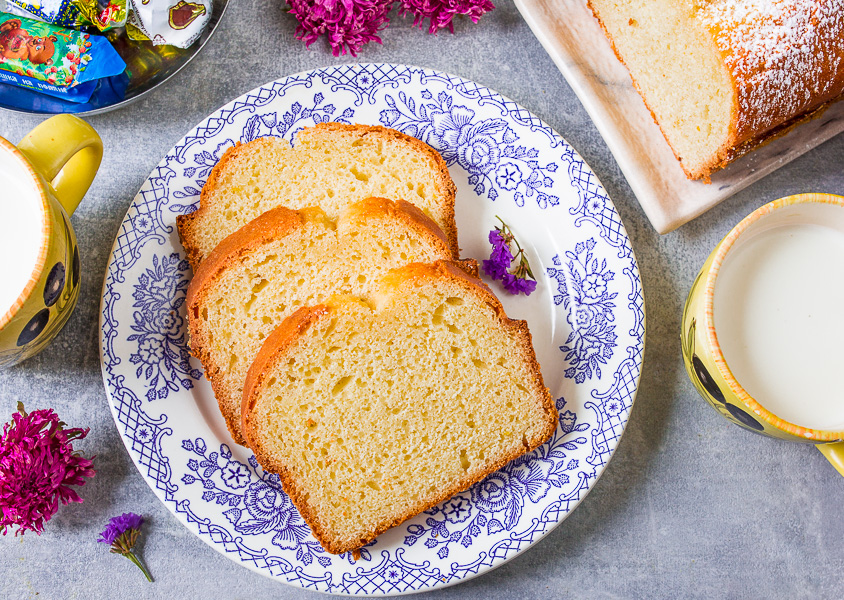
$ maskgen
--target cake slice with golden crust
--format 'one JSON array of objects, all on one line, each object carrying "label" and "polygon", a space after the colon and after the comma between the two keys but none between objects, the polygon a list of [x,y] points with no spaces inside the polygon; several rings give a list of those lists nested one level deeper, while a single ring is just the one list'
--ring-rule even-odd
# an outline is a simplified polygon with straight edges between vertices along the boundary
[{"label": "cake slice with golden crust", "polygon": [[325,123],[299,131],[293,147],[283,138],[265,137],[230,148],[215,166],[202,189],[199,209],[177,218],[178,231],[194,271],[220,241],[266,211],[279,206],[295,209],[318,206],[333,220],[350,204],[374,196],[406,201],[416,206],[444,231],[453,256],[458,254],[454,206],[456,188],[439,153],[421,141],[392,129],[376,126]]},{"label": "cake slice with golden crust", "polygon": [[508,319],[499,301],[485,285],[448,261],[431,264],[412,264],[390,271],[369,303],[351,296],[336,296],[328,301],[299,309],[268,337],[249,370],[244,390],[242,413],[244,436],[264,469],[278,474],[285,489],[325,549],[333,554],[357,550],[386,530],[473,485],[508,462],[546,442],[557,426],[557,411],[541,376],[526,322]]},{"label": "cake slice with golden crust", "polygon": [[[192,353],[201,360],[233,439],[241,444],[240,413],[243,385],[248,368],[267,335],[298,307],[322,302],[334,293],[346,293],[366,297],[389,269],[416,261],[432,261],[452,258],[445,236],[433,221],[409,203],[370,198],[347,207],[335,223],[320,209],[312,208],[295,211],[281,207],[270,210],[222,241],[196,271],[187,292],[187,309]],[[476,272],[477,264],[469,260],[463,267]]]}]

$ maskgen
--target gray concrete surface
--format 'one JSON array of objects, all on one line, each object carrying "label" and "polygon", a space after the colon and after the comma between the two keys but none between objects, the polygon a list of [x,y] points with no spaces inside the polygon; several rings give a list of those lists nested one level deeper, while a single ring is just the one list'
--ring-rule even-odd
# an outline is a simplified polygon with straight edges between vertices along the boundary
[{"label": "gray concrete surface", "polygon": [[[523,104],[565,137],[597,173],[622,216],[640,264],[648,314],[646,356],[640,388],[627,431],[605,474],[578,508],[545,539],[498,570],[460,585],[426,595],[432,598],[835,598],[844,594],[844,558],[839,547],[844,536],[844,481],[812,446],[768,440],[730,425],[697,396],[683,369],[678,335],[682,306],[696,272],[715,243],[746,214],[768,201],[797,192],[822,191],[844,194],[844,136],[838,136],[673,233],[659,237],[649,225],[599,133],[510,0],[498,0],[498,8],[475,25],[462,20],[453,35],[429,36],[398,17],[383,34],[384,46],[370,44],[358,55],[360,61],[414,64],[453,73],[485,85]],[[283,11],[279,0],[234,0],[216,36],[194,62],[156,94],[125,109],[88,119],[103,137],[107,152],[98,178],[72,219],[78,234],[84,272],[80,302],[66,328],[43,354],[0,374],[0,415],[9,415],[19,399],[31,407],[53,406],[69,424],[90,426],[92,432],[79,448],[97,456],[98,476],[81,491],[85,503],[62,508],[43,534],[0,538],[0,598],[296,598],[314,598],[318,595],[259,576],[218,554],[177,521],[149,489],[125,452],[107,406],[98,357],[98,311],[102,280],[113,239],[131,199],[161,157],[197,122],[227,101],[267,81],[310,68],[356,61],[350,56],[334,58],[321,43],[308,50],[294,38],[295,20]],[[140,552],[157,581],[149,585],[127,560],[109,554],[95,539],[108,517],[126,511],[140,512],[149,520]],[[15,142],[42,119],[0,112],[0,134]]]}]

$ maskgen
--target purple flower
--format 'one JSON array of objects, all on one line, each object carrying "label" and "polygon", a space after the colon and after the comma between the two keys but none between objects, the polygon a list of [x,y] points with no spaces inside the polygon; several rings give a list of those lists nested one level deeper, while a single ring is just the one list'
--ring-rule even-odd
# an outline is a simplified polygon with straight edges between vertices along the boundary
[{"label": "purple flower", "polygon": [[482,260],[482,266],[485,273],[495,280],[501,280],[509,269],[513,259],[511,251],[507,242],[497,229],[493,229],[489,234],[488,238],[493,247],[489,260]]},{"label": "purple flower", "polygon": [[133,513],[125,513],[119,516],[111,518],[105,530],[100,535],[97,541],[101,543],[105,543],[111,545],[122,535],[129,530],[135,530],[139,531],[143,523],[143,517]]},{"label": "purple flower", "polygon": [[421,28],[425,19],[430,19],[429,33],[435,33],[440,29],[446,28],[453,33],[453,20],[456,15],[467,15],[473,22],[477,22],[483,14],[492,10],[494,6],[490,0],[400,0],[401,5],[400,14],[410,13],[414,15],[414,25]]},{"label": "purple flower", "polygon": [[30,529],[40,535],[45,524],[58,510],[59,503],[83,502],[76,491],[69,486],[83,486],[86,479],[94,476],[93,462],[74,452],[72,440],[85,438],[89,430],[78,428],[67,429],[52,409],[36,410],[29,414],[25,412],[23,404],[18,402],[18,412],[14,414],[10,423],[5,424],[0,439],[0,527],[4,536],[9,526],[17,526],[16,535]]},{"label": "purple flower", "polygon": [[221,477],[224,483],[234,489],[240,489],[247,485],[251,476],[246,466],[234,460],[227,462],[226,466],[221,469]]},{"label": "purple flower", "polygon": [[508,273],[504,275],[502,282],[505,289],[511,294],[515,295],[522,293],[529,295],[536,289],[537,281],[517,277],[516,275]]},{"label": "purple flower", "polygon": [[122,555],[126,557],[141,569],[148,581],[153,581],[149,573],[143,564],[132,551],[138,539],[143,521],[143,517],[133,513],[124,513],[119,516],[111,518],[105,529],[97,540],[100,543],[110,544],[110,552]]},{"label": "purple flower", "polygon": [[[492,247],[490,258],[482,261],[482,268],[487,275],[494,280],[502,281],[505,290],[514,295],[521,293],[529,295],[536,289],[537,283],[531,271],[526,255],[513,234],[502,220],[498,218],[502,225],[500,228],[496,226],[489,232],[488,239]],[[511,248],[511,243],[515,244],[518,251],[514,257]],[[511,264],[515,259],[519,259],[515,269],[511,271]]]},{"label": "purple flower", "polygon": [[305,42],[308,47],[322,35],[326,34],[334,56],[349,52],[355,57],[363,45],[371,41],[382,42],[377,33],[389,23],[388,15],[395,0],[288,0],[290,11],[300,23],[296,30],[296,37]]}]

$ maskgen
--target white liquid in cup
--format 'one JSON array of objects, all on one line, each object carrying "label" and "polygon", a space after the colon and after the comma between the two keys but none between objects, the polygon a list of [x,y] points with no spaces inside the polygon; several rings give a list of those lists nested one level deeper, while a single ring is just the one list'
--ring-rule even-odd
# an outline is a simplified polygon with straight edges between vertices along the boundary
[{"label": "white liquid in cup", "polygon": [[780,210],[759,220],[741,236],[723,262],[716,280],[713,308],[715,330],[725,360],[736,380],[754,399],[780,418],[806,428],[837,431],[844,430],[844,208],[819,204],[798,204]]},{"label": "white liquid in cup", "polygon": [[42,231],[44,216],[38,189],[29,172],[19,158],[4,148],[0,147],[0,318],[9,310],[18,298],[30,279],[35,268],[42,243]]}]

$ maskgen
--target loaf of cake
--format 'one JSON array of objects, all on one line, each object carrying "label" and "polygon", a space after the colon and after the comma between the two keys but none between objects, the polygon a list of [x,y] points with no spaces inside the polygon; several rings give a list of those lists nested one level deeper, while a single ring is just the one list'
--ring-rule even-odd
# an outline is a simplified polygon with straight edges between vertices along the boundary
[{"label": "loaf of cake", "polygon": [[485,285],[448,261],[431,264],[412,264],[391,271],[368,302],[352,296],[336,296],[321,304],[300,308],[267,338],[247,374],[242,408],[243,434],[263,469],[279,475],[284,488],[324,548],[333,554],[358,549],[387,529],[471,486],[513,459],[547,441],[557,426],[557,412],[536,360],[526,322],[507,319],[500,303]]},{"label": "loaf of cake", "polygon": [[337,123],[325,123],[299,131],[294,147],[281,138],[265,137],[229,149],[211,172],[201,192],[199,208],[192,213],[177,218],[178,232],[194,271],[220,241],[269,209],[279,206],[295,209],[318,206],[333,220],[350,204],[374,196],[406,201],[418,207],[442,229],[446,236],[453,255],[458,254],[457,235],[454,214],[455,186],[439,153],[420,140],[380,126],[348,125]]},{"label": "loaf of cake", "polygon": [[[366,298],[389,269],[413,262],[429,262],[453,258],[446,237],[433,221],[408,202],[371,198],[349,205],[334,222],[321,209],[311,208],[294,211],[280,206],[268,211],[222,241],[198,267],[188,289],[186,302],[192,353],[201,361],[234,442],[243,443],[240,424],[243,386],[247,371],[265,338],[288,316],[302,306],[319,304],[335,293],[350,294]],[[477,272],[477,264],[471,260],[465,268],[470,272]]]},{"label": "loaf of cake", "polygon": [[805,119],[810,118],[844,94],[844,0],[587,0],[613,45],[618,58],[628,67],[634,84],[690,179],[708,178],[710,174],[764,142],[783,133]]}]

